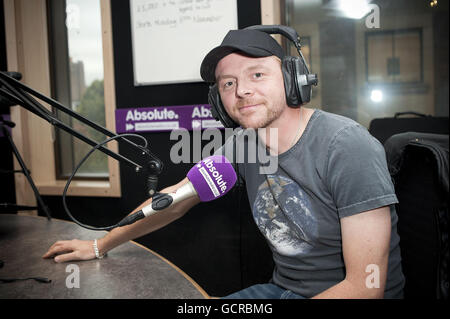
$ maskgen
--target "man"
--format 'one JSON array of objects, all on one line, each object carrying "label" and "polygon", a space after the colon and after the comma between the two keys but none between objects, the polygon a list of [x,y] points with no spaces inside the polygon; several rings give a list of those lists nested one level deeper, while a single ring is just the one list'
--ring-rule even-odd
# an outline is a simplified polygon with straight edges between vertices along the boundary
[{"label": "man", "polygon": [[[270,35],[256,30],[238,30],[229,32],[221,46],[214,49],[205,57],[201,69],[202,78],[209,82],[216,82],[222,103],[227,114],[244,129],[276,129],[278,138],[274,141],[260,133],[260,138],[271,153],[279,156],[277,172],[260,173],[255,163],[238,163],[239,171],[243,173],[254,218],[260,230],[264,234],[273,253],[275,267],[271,283],[253,286],[227,297],[237,298],[401,298],[404,282],[400,261],[399,240],[396,229],[397,218],[394,206],[397,200],[387,168],[383,146],[359,124],[347,118],[318,110],[303,107],[295,108],[287,106],[281,63],[284,56],[281,48]],[[200,200],[192,198],[131,225],[115,229],[96,242],[96,253],[92,241],[63,241],[55,243],[43,257],[55,256],[57,262],[92,259],[131,239],[139,237],[164,226],[183,215]],[[172,192],[188,181],[185,179],[178,184],[161,191]],[[232,146],[233,139],[228,139],[220,152]],[[137,209],[149,204],[148,200]]]}]

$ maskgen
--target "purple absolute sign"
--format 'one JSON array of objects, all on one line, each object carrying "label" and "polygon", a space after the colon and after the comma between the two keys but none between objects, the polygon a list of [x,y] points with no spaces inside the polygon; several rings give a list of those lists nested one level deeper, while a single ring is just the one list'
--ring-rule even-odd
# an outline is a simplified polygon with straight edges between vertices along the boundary
[{"label": "purple absolute sign", "polygon": [[179,129],[196,130],[211,128],[224,128],[221,123],[213,118],[211,112],[211,106],[206,103],[201,105],[166,106],[154,107],[117,109],[115,113],[116,119],[116,133],[146,132],[161,132]]}]

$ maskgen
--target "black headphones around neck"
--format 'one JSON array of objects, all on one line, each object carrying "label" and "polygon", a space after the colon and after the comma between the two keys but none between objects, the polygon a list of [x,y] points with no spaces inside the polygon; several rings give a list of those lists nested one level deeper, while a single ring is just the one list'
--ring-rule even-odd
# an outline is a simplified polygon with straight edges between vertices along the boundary
[{"label": "black headphones around neck", "polygon": [[[311,99],[312,85],[317,85],[318,81],[317,74],[310,74],[310,73],[301,51],[300,39],[296,31],[292,28],[280,25],[258,25],[245,28],[246,29],[256,30],[270,34],[281,34],[293,42],[300,56],[284,56],[282,63],[282,71],[285,89],[286,101],[289,107],[297,108],[304,104],[308,103]],[[233,120],[227,113],[222,103],[216,83],[209,88],[208,101],[211,106],[211,111],[214,118],[222,123],[224,127],[233,128],[241,126]]]}]

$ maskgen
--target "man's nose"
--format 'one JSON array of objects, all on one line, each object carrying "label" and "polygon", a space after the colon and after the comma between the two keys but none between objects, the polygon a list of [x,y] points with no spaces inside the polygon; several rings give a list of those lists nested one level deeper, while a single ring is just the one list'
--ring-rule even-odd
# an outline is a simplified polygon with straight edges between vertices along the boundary
[{"label": "man's nose", "polygon": [[240,97],[247,97],[252,95],[253,93],[253,89],[252,89],[250,84],[245,82],[246,81],[242,81],[238,82],[236,94]]}]

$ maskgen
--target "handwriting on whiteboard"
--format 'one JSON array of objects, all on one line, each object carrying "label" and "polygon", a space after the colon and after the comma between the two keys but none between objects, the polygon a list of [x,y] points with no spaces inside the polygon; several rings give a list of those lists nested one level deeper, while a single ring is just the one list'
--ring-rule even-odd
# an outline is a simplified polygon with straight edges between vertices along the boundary
[{"label": "handwriting on whiteboard", "polygon": [[162,0],[158,1],[144,1],[134,7],[135,23],[135,28],[144,28],[163,27],[176,28],[188,24],[192,24],[203,23],[203,24],[219,22],[223,17],[216,8],[219,3],[227,0]]}]

